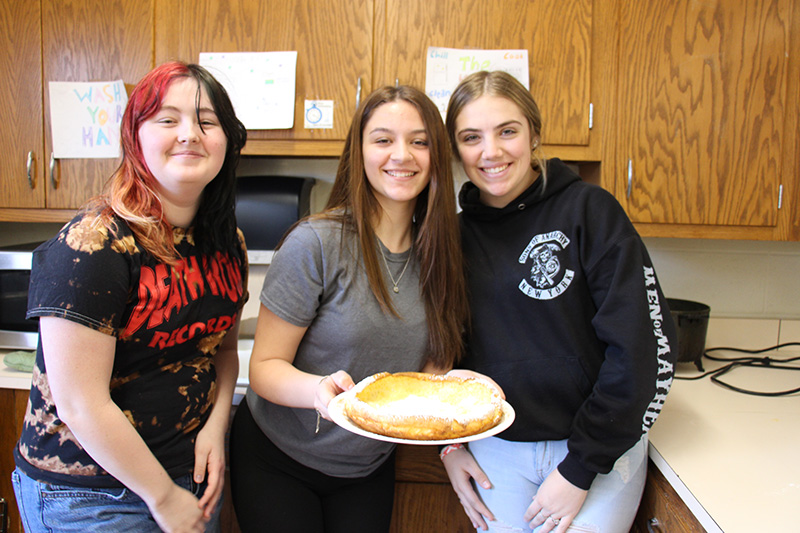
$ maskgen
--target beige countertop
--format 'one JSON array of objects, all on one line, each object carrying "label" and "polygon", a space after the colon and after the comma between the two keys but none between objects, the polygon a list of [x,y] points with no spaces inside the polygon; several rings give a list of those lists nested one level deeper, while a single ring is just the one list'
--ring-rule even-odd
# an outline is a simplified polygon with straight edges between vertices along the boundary
[{"label": "beige countertop", "polygon": [[[0,388],[11,389],[21,389],[26,390],[30,388],[31,378],[31,373],[15,370],[8,367],[2,362],[4,355],[14,350],[0,349]],[[235,402],[238,403],[240,396],[244,394],[246,390],[248,382],[248,364],[253,342],[252,339],[241,339],[239,342],[239,375],[237,381],[236,395]]]},{"label": "beige countertop", "polygon": [[[661,414],[650,433],[650,457],[709,532],[789,531],[800,523],[800,447],[800,394],[783,397],[767,397],[753,396],[729,390],[705,377],[697,381],[675,380]],[[751,368],[737,368],[722,378],[737,387],[761,391],[791,390],[800,387],[800,371]],[[692,364],[679,363],[676,376],[690,376],[699,374]],[[800,353],[783,351],[760,354],[784,359]],[[721,351],[711,355],[728,358],[740,357],[745,354]],[[723,364],[704,359],[705,371],[717,369]]]}]

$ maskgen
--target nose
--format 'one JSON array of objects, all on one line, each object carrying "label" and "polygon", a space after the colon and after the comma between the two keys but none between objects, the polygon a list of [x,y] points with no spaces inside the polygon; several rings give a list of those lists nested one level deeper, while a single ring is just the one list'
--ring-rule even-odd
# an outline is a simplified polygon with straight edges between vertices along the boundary
[{"label": "nose", "polygon": [[489,137],[484,140],[483,149],[483,157],[486,159],[496,159],[502,155],[502,151],[498,142],[493,138]]},{"label": "nose", "polygon": [[392,160],[400,162],[407,160],[410,156],[410,152],[407,145],[402,142],[398,142],[393,144],[393,148],[391,154]]},{"label": "nose", "polygon": [[181,127],[178,133],[178,141],[182,143],[191,143],[198,142],[201,134],[201,130],[199,124],[195,121],[186,120],[182,122]]}]

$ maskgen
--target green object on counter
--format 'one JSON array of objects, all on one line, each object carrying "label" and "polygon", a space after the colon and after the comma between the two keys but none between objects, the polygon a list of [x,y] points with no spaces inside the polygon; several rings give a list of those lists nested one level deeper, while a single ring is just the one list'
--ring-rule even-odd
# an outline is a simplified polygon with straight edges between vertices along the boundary
[{"label": "green object on counter", "polygon": [[16,351],[5,354],[4,361],[5,365],[12,369],[27,372],[32,372],[35,361],[36,352],[32,351]]}]

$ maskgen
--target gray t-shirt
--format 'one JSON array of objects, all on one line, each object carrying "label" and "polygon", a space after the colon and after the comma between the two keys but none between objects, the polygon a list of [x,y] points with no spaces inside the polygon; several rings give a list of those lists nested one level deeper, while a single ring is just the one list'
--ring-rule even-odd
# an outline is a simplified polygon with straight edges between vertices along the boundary
[{"label": "gray t-shirt", "polygon": [[[428,338],[423,301],[420,294],[418,264],[413,256],[399,284],[399,293],[394,293],[388,275],[384,275],[393,303],[401,318],[383,312],[370,289],[358,248],[355,232],[342,232],[341,223],[329,219],[302,222],[294,229],[274,256],[265,278],[260,302],[282,319],[292,324],[308,328],[298,348],[294,364],[299,370],[325,376],[343,368],[356,382],[378,372],[420,371],[424,365]],[[300,463],[335,477],[362,477],[376,470],[393,450],[393,444],[356,435],[322,419],[318,435],[314,433],[317,416],[313,409],[291,408],[270,403],[248,388],[247,397],[248,404],[259,427],[282,451]],[[393,277],[397,281],[410,253],[392,254],[381,244]]]}]

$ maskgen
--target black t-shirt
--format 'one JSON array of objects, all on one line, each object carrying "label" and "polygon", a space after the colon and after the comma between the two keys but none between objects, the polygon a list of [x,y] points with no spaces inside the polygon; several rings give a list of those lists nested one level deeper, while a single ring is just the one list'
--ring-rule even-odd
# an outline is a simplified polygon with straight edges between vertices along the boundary
[{"label": "black t-shirt", "polygon": [[[215,400],[215,372],[213,357],[230,327],[234,324],[246,297],[247,266],[228,254],[201,255],[195,246],[191,230],[174,229],[174,238],[181,260],[174,267],[160,262],[140,247],[125,222],[117,218],[115,232],[92,227],[93,214],[77,217],[34,252],[27,317],[60,317],[117,337],[110,387],[110,395],[172,478],[190,473],[194,463],[194,440],[208,418]],[[16,463],[27,475],[45,482],[99,487],[122,486],[86,453],[68,427],[60,419],[49,389],[47,371],[40,341],[22,434],[15,452]]]}]

